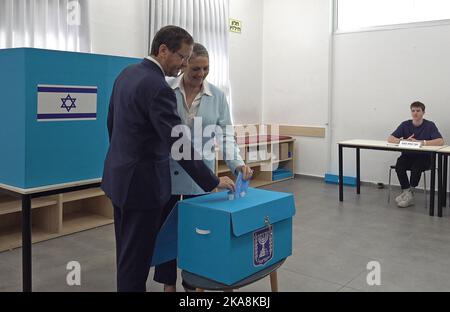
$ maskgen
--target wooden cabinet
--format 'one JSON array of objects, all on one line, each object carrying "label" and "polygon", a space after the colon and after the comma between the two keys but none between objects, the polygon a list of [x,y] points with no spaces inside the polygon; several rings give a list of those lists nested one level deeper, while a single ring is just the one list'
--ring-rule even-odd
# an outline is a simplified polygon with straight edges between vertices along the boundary
[{"label": "wooden cabinet", "polygon": [[[286,138],[282,140],[261,141],[256,143],[239,143],[240,153],[246,164],[250,166],[254,171],[253,177],[250,183],[250,187],[257,187],[274,183],[294,178],[294,145],[295,139],[291,138]],[[224,160],[216,160],[216,171],[219,176],[228,176],[233,179],[236,177],[231,173]],[[278,175],[279,172],[283,173],[282,175]]]},{"label": "wooden cabinet", "polygon": [[[97,188],[50,196],[32,199],[32,239],[33,243],[42,241],[57,237],[113,223],[113,209],[109,200],[101,189]],[[4,193],[0,193],[0,251],[10,250],[22,246],[21,227],[21,200]]]}]

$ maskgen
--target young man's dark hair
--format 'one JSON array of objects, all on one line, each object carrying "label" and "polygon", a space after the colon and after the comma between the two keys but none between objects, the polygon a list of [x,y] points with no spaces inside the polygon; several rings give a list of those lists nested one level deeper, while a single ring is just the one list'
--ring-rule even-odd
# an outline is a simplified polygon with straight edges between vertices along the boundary
[{"label": "young man's dark hair", "polygon": [[416,101],[414,102],[410,105],[410,109],[415,108],[421,108],[424,113],[425,111],[425,106],[422,102]]},{"label": "young man's dark hair", "polygon": [[152,42],[151,49],[151,55],[157,56],[161,45],[165,44],[171,52],[175,52],[179,50],[184,42],[189,45],[193,45],[194,41],[192,37],[185,29],[172,25],[170,25],[162,28],[157,32]]}]

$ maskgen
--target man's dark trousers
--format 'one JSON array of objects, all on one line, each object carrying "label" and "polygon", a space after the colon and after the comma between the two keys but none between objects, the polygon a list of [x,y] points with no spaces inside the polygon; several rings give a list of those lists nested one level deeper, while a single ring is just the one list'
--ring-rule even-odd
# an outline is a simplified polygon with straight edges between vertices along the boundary
[{"label": "man's dark trousers", "polygon": [[[431,159],[430,155],[426,154],[403,154],[397,159],[396,168],[396,172],[402,189],[408,189],[411,187],[416,187],[419,183],[421,176],[422,172],[430,169],[431,165]],[[411,171],[410,179],[408,179],[407,170]]]}]

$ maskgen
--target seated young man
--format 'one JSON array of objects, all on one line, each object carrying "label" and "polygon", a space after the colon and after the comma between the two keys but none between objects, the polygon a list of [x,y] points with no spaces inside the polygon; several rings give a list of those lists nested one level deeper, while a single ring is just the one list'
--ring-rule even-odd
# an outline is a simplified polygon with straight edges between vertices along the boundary
[{"label": "seated young man", "polygon": [[[425,113],[425,105],[420,102],[415,102],[410,105],[412,120],[408,120],[401,123],[398,127],[388,138],[388,143],[398,143],[402,140],[417,141],[421,141],[423,146],[440,146],[444,144],[442,136],[434,123],[423,118]],[[423,153],[410,151],[412,152],[402,152],[401,156],[397,159],[396,168],[396,172],[403,192],[395,199],[398,206],[402,208],[410,206],[414,204],[414,189],[418,184],[420,180],[422,172],[430,169],[431,165],[431,156]],[[411,171],[410,179],[408,181],[407,170]]]}]

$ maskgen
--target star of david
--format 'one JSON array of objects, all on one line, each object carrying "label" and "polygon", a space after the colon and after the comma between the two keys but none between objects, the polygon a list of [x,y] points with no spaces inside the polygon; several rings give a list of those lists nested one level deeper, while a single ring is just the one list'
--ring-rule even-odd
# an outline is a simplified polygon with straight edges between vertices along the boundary
[{"label": "star of david", "polygon": [[[76,100],[76,98],[72,98],[69,93],[66,97],[67,98],[61,98],[62,103],[61,108],[65,108],[69,113],[72,108],[76,108],[75,102]],[[69,101],[72,103],[68,106],[67,106],[66,102]]]}]

